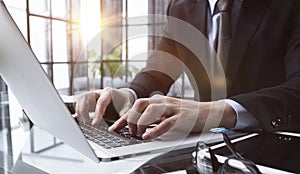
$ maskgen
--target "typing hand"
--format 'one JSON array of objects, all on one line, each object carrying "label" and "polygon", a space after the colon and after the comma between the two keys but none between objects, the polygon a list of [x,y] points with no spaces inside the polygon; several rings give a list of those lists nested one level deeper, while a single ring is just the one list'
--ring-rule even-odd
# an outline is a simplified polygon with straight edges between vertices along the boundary
[{"label": "typing hand", "polygon": [[[230,128],[234,126],[236,117],[233,109],[229,105],[222,101],[212,102],[199,102],[168,97],[159,95],[156,95],[150,98],[140,99],[135,102],[132,108],[109,128],[110,131],[116,131],[128,125],[130,133],[146,139],[153,139],[171,130],[179,130],[186,133],[195,132],[201,132],[204,128],[207,129],[220,126]],[[146,132],[147,126],[158,120],[163,120],[158,125],[149,131]],[[227,116],[223,118],[223,113]]]},{"label": "typing hand", "polygon": [[[84,122],[82,123],[88,124],[91,122],[92,125],[98,125],[102,119],[109,104],[112,102],[116,110],[118,111],[119,115],[124,115],[131,107],[134,99],[133,98],[132,94],[126,89],[125,89],[104,88],[104,89],[91,92],[89,92],[79,97],[79,98],[76,104],[76,117],[80,120]],[[95,112],[95,115],[92,121],[92,123],[89,114],[91,112]]]}]

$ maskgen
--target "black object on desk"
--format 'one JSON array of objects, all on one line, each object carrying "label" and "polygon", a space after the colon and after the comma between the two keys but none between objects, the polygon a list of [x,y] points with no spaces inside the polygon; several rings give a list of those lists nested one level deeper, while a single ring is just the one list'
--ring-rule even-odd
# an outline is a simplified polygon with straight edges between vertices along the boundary
[{"label": "black object on desk", "polygon": [[[196,167],[193,162],[193,158],[192,153],[196,151],[196,147],[193,147],[189,148],[171,151],[167,153],[153,159],[148,162],[132,173],[135,174],[157,174],[169,172],[172,172],[180,170],[184,170],[189,174],[198,174],[198,171]],[[231,131],[233,132],[228,133],[228,135],[230,139],[234,139],[248,134],[246,133],[241,133],[235,132]],[[220,142],[207,142],[212,145],[222,143],[222,141],[218,141]]]},{"label": "black object on desk", "polygon": [[138,169],[137,169],[131,174],[157,174],[169,172],[172,172],[180,170],[186,170],[188,174],[198,174],[198,172],[192,162],[193,158],[192,159],[192,154],[195,150],[194,146],[193,148],[190,148],[172,151],[165,154],[161,156],[155,158],[151,160],[142,166]]},{"label": "black object on desk", "polygon": [[[250,160],[254,162],[259,165],[281,170],[296,173],[300,173],[300,166],[299,168],[300,160],[300,137],[274,133],[262,133],[257,136],[252,137],[248,139],[235,143],[234,142],[235,150],[245,158]],[[229,156],[233,154],[225,146],[214,150],[214,153],[224,156]]]}]

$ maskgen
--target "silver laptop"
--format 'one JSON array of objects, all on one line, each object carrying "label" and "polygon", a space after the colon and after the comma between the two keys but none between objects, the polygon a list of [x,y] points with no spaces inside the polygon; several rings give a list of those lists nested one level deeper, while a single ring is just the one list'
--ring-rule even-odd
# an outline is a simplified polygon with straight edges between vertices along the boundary
[{"label": "silver laptop", "polygon": [[[211,133],[196,134],[178,138],[171,136],[173,138],[166,140],[154,140],[145,142],[137,139],[136,142],[131,144],[124,137],[120,137],[116,135],[109,135],[104,131],[94,133],[91,127],[86,126],[83,131],[76,122],[60,97],[58,93],[48,78],[43,69],[7,10],[3,1],[0,1],[0,24],[1,28],[0,37],[0,74],[11,90],[33,123],[37,126],[48,132],[66,144],[70,146],[88,158],[96,162],[116,160],[151,153],[164,152],[177,149],[195,146],[197,141],[202,140],[212,140],[219,139],[219,136]],[[116,139],[119,138],[116,142],[108,142],[116,144],[109,146],[103,145],[105,141],[108,137]],[[103,138],[95,140],[90,134],[102,135],[107,138]]]}]

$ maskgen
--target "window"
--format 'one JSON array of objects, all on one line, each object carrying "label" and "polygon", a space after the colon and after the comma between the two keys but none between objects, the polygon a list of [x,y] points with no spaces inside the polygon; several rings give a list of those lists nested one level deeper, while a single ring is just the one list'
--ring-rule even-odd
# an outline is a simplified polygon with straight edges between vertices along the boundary
[{"label": "window", "polygon": [[[155,32],[153,27],[164,26],[164,21],[141,21],[133,23],[128,22],[129,19],[150,14],[165,14],[169,0],[164,1],[160,0],[95,0],[88,1],[78,0],[28,0],[20,2],[16,0],[6,0],[5,2],[25,37],[28,41],[50,79],[61,94],[70,95],[81,93],[88,90],[110,86],[119,87],[130,81],[140,68],[144,66],[147,58],[147,51],[153,49],[158,41],[155,37],[149,36],[134,38],[128,38],[128,33],[141,30],[145,33]],[[121,49],[117,59],[112,61],[104,55],[112,54],[115,48]],[[106,72],[110,67],[118,64],[118,70]],[[185,76],[184,76],[176,83],[187,83]],[[110,73],[115,73],[118,78],[109,79],[105,76],[114,76]],[[90,45],[92,40],[97,41],[95,49]],[[187,95],[183,97],[188,98],[193,96]]]}]

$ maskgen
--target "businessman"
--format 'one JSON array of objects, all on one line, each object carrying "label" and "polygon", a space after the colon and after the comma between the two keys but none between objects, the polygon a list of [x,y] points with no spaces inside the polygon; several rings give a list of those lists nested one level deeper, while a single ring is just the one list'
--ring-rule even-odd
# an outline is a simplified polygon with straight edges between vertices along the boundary
[{"label": "businessman", "polygon": [[[146,66],[134,79],[128,89],[116,89],[108,88],[83,95],[77,103],[77,114],[84,122],[89,123],[88,111],[95,110],[95,117],[91,124],[97,124],[102,118],[108,105],[111,101],[115,102],[121,118],[114,123],[108,130],[114,131],[128,125],[132,134],[136,134],[144,139],[150,139],[155,138],[174,128],[183,131],[199,132],[210,127],[205,125],[211,125],[215,122],[219,126],[234,129],[254,129],[259,128],[265,131],[287,130],[300,131],[300,13],[300,1],[296,0],[192,0],[171,0],[167,15],[182,20],[199,30],[207,39],[209,43],[216,51],[223,65],[226,83],[226,96],[222,99],[213,98],[210,80],[204,64],[187,48],[169,38],[162,38],[157,50],[176,57],[188,68],[193,79],[198,95],[193,101],[152,94],[159,92],[165,95],[178,75],[171,76],[161,71],[148,68],[156,64],[162,68],[168,64],[161,58],[155,62],[155,54],[151,56]],[[160,123],[153,130],[146,131],[147,125],[153,122]],[[168,34],[173,34],[175,29],[169,28]],[[190,32],[182,32],[181,35],[188,35]],[[178,68],[178,73],[182,73],[182,68]],[[226,16],[221,12],[226,11]],[[227,36],[223,36],[224,32]],[[114,98],[118,98],[117,102]]]}]

